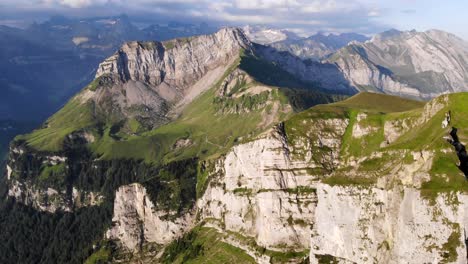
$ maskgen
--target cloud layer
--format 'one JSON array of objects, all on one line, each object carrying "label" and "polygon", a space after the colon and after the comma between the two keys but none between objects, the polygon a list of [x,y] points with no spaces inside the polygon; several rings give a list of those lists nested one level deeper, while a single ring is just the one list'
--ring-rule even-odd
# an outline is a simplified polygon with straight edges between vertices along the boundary
[{"label": "cloud layer", "polygon": [[261,24],[291,29],[299,33],[310,34],[317,31],[375,33],[391,27],[396,27],[400,29],[410,29],[414,28],[422,30],[434,27],[456,32],[457,30],[463,34],[467,30],[457,26],[464,15],[457,14],[468,8],[468,2],[456,0],[446,0],[442,6],[439,0],[0,0],[0,18],[7,20],[35,18],[41,15],[61,14],[79,16],[105,16],[126,13],[132,17],[148,21],[153,20],[173,20],[190,22],[195,21],[201,21],[232,25]]},{"label": "cloud layer", "polygon": [[364,0],[247,0],[134,0],[130,1],[124,0],[5,0],[0,3],[0,15],[7,15],[11,17],[13,12],[18,13],[50,14],[57,13],[69,15],[111,15],[125,13],[147,17],[174,19],[188,21],[201,21],[225,23],[232,25],[263,24],[292,29],[300,33],[312,33],[319,30],[323,31],[340,32],[356,31],[366,33],[373,33],[383,27],[374,21],[381,12]]}]

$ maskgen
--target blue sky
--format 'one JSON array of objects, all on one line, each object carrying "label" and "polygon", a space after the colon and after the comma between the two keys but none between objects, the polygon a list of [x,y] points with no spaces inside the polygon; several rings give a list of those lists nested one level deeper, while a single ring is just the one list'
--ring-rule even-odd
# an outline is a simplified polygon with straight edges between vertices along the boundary
[{"label": "blue sky", "polygon": [[0,23],[11,25],[29,23],[33,20],[38,20],[54,14],[59,14],[84,17],[89,16],[105,16],[126,13],[133,17],[160,20],[177,20],[187,22],[213,22],[224,25],[264,24],[271,26],[290,29],[305,35],[313,34],[318,31],[333,32],[356,32],[368,34],[376,33],[391,28],[406,30],[412,29],[423,30],[434,28],[452,32],[468,40],[468,1],[463,0],[347,0],[196,0],[0,0]]}]

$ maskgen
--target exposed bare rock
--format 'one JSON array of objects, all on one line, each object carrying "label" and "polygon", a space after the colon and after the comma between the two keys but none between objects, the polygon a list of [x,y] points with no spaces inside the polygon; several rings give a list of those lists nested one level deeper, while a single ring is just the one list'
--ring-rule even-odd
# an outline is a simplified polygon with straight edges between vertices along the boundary
[{"label": "exposed bare rock", "polygon": [[182,39],[178,39],[165,42],[128,42],[121,47],[118,52],[101,63],[98,68],[95,81],[79,96],[82,102],[94,101],[98,111],[104,112],[106,116],[112,116],[116,118],[137,118],[145,121],[149,127],[156,127],[177,115],[186,105],[203,92],[210,88],[239,57],[241,50],[251,48],[251,44],[240,29],[232,28],[225,28],[214,34]]},{"label": "exposed bare rock", "polygon": [[15,200],[21,203],[32,207],[39,211],[44,211],[52,213],[56,213],[58,211],[70,212],[77,208],[98,205],[103,202],[104,198],[101,194],[94,192],[80,190],[73,188],[70,200],[65,190],[58,190],[51,188],[44,189],[29,183],[23,183],[15,180],[10,183],[9,187],[8,196],[15,198]]},{"label": "exposed bare rock", "polygon": [[[449,254],[453,256],[453,263],[466,263],[466,252],[463,234],[467,228],[468,196],[460,194],[455,194],[451,198],[446,195],[439,196],[434,204],[430,204],[428,200],[421,198],[420,192],[411,188],[387,190],[375,189],[365,189],[353,187],[333,187],[319,183],[317,187],[318,202],[315,215],[314,235],[311,240],[311,263],[319,263],[317,258],[321,255],[329,255],[356,263],[438,263],[447,257],[441,254]],[[458,247],[451,249],[447,248],[446,243],[457,243]],[[456,200],[455,205],[451,199]]]},{"label": "exposed bare rock", "polygon": [[367,117],[368,116],[364,113],[359,113],[357,116],[356,122],[353,127],[352,134],[353,137],[359,138],[369,134],[376,131],[379,128],[366,125],[361,124],[361,122],[365,120]]},{"label": "exposed bare rock", "polygon": [[108,239],[117,240],[123,246],[129,250],[134,251],[138,251],[145,242],[153,242],[162,245],[167,244],[182,234],[190,228],[193,222],[194,214],[188,213],[176,219],[167,218],[168,212],[159,210],[153,203],[148,196],[145,188],[140,184],[134,184],[123,186],[118,189],[116,193],[114,204],[113,225],[106,235]]},{"label": "exposed bare rock", "polygon": [[360,90],[369,90],[410,97],[428,99],[444,93],[466,91],[468,86],[468,44],[460,38],[446,32],[435,30],[431,30],[424,32],[411,31],[401,32],[397,31],[387,32],[377,35],[369,41],[362,43],[354,43],[343,48],[326,61],[335,63],[352,86],[356,87]]}]

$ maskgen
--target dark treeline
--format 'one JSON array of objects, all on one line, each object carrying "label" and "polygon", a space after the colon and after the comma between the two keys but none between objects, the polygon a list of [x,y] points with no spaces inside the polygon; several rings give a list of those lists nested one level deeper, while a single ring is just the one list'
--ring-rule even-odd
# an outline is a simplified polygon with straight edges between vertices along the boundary
[{"label": "dark treeline", "polygon": [[102,205],[79,209],[72,213],[63,212],[51,213],[41,212],[16,202],[12,199],[7,197],[7,189],[6,184],[3,180],[1,183],[0,204],[0,232],[1,236],[0,243],[0,263],[81,263],[93,252],[93,244],[100,242],[105,230],[111,225],[112,211],[112,203],[105,201]]},{"label": "dark treeline", "polygon": [[68,157],[66,169],[62,176],[63,180],[44,183],[38,180],[41,171],[44,167],[41,153],[28,152],[24,155],[16,156],[14,164],[16,173],[15,178],[23,182],[27,181],[44,187],[48,186],[62,190],[66,189],[71,200],[71,194],[73,186],[79,190],[100,192],[106,199],[98,206],[88,207],[77,209],[72,212],[60,212],[52,213],[40,212],[16,202],[7,196],[8,188],[5,178],[0,184],[0,233],[2,237],[0,241],[0,263],[82,263],[94,252],[98,249],[106,231],[112,224],[113,201],[116,189],[123,185],[137,182],[143,184],[146,188],[151,200],[157,205],[158,209],[174,212],[178,215],[193,206],[196,198],[197,159],[192,159],[173,162],[162,166],[156,166],[137,160],[99,160],[83,148],[73,148],[62,154]]}]

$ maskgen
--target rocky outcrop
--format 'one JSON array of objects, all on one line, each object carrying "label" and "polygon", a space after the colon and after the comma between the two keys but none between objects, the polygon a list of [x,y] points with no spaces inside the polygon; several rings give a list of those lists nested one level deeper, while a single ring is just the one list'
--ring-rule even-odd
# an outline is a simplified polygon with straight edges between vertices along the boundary
[{"label": "rocky outcrop", "polygon": [[52,188],[42,188],[31,183],[16,181],[17,180],[10,182],[8,193],[8,196],[14,198],[16,201],[28,206],[32,207],[39,211],[43,211],[52,213],[56,213],[58,211],[67,212],[71,212],[78,208],[99,205],[104,201],[104,197],[100,193],[80,190],[73,187],[71,197],[66,190],[59,190]]},{"label": "rocky outcrop", "polygon": [[254,142],[235,147],[224,159],[219,161],[216,170],[221,177],[210,180],[210,184],[204,195],[197,204],[203,218],[214,218],[222,222],[226,230],[238,232],[250,237],[254,237],[259,245],[269,248],[289,247],[298,250],[307,247],[310,234],[310,224],[313,216],[315,199],[315,189],[309,184],[318,176],[310,175],[301,175],[300,170],[306,170],[302,162],[292,163],[289,159],[288,153],[281,141],[276,138],[268,137]]},{"label": "rocky outcrop", "polygon": [[373,127],[368,125],[363,125],[362,122],[363,121],[367,118],[367,115],[364,113],[360,113],[357,115],[356,122],[353,127],[352,134],[353,137],[360,138],[366,135],[370,134],[374,132],[379,129],[377,127]]},{"label": "rocky outcrop", "polygon": [[449,95],[443,95],[432,100],[425,105],[422,111],[421,115],[411,117],[401,118],[386,121],[384,125],[384,129],[385,143],[381,146],[384,146],[393,142],[402,135],[407,132],[412,128],[423,124],[427,122],[432,118],[440,111],[448,105],[449,101]]},{"label": "rocky outcrop", "polygon": [[116,192],[114,203],[113,225],[105,236],[109,239],[118,241],[121,246],[131,251],[139,251],[146,241],[161,245],[165,245],[182,235],[185,232],[192,226],[194,218],[193,213],[187,213],[179,217],[172,217],[170,212],[162,210],[158,210],[157,206],[152,202],[147,193],[145,188],[140,184],[136,183],[120,187]]},{"label": "rocky outcrop", "polygon": [[[210,184],[203,197],[197,201],[197,205],[202,217],[206,219],[216,219],[221,222],[225,230],[237,232],[249,237],[253,237],[260,246],[279,251],[299,251],[309,248],[309,239],[313,224],[314,210],[316,202],[315,183],[322,176],[318,169],[327,166],[311,157],[316,155],[312,152],[306,153],[306,159],[298,159],[292,149],[298,148],[313,149],[312,143],[334,150],[326,154],[331,156],[338,156],[340,145],[336,138],[343,136],[347,122],[332,119],[317,123],[315,130],[322,140],[311,143],[306,143],[302,141],[295,141],[292,146],[284,131],[284,125],[280,125],[257,140],[244,144],[236,146],[223,158],[219,160],[211,176]],[[321,129],[329,126],[334,123],[338,129],[333,132],[326,132]],[[323,161],[328,159],[323,155]],[[339,126],[344,127],[340,131]]]}]

